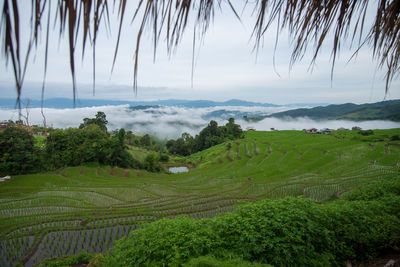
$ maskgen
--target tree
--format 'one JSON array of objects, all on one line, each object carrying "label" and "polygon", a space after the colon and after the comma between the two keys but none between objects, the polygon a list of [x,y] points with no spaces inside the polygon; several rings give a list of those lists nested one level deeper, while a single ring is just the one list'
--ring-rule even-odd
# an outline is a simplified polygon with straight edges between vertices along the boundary
[{"label": "tree", "polygon": [[152,142],[151,141],[150,136],[147,134],[146,134],[142,136],[140,140],[140,142],[141,146],[146,147],[150,147]]},{"label": "tree", "polygon": [[40,169],[40,162],[38,162],[39,156],[40,151],[34,147],[34,138],[32,134],[27,130],[21,127],[15,127],[13,126],[6,129],[0,133],[0,173],[9,174],[20,174],[34,171]]},{"label": "tree", "polygon": [[83,122],[79,127],[80,129],[84,129],[88,127],[88,125],[89,125],[93,124],[98,126],[102,131],[107,132],[107,128],[106,126],[108,123],[107,119],[106,121],[106,116],[104,112],[100,111],[98,111],[94,118],[85,118],[84,117]]},{"label": "tree", "polygon": [[243,132],[240,126],[241,125],[235,124],[234,118],[229,118],[228,122],[225,126],[227,130],[227,135],[230,136],[230,139],[234,139],[241,138],[243,134]]},{"label": "tree", "polygon": [[125,136],[126,134],[124,129],[122,128],[116,132],[112,138],[111,143],[112,151],[110,155],[110,161],[112,165],[118,165],[122,167],[128,167],[129,165],[129,153],[124,149],[126,149],[125,140]]},{"label": "tree", "polygon": [[[379,68],[386,68],[386,93],[391,82],[400,72],[400,31],[399,22],[400,6],[397,0],[379,0],[374,7],[376,11],[372,25],[366,25],[367,13],[370,1],[365,0],[319,1],[302,0],[296,1],[274,0],[265,0],[251,1],[243,0],[244,8],[252,8],[256,18],[252,34],[255,41],[255,48],[258,49],[267,30],[276,22],[276,39],[282,30],[287,29],[293,46],[292,63],[299,61],[313,43],[314,55],[312,62],[316,59],[322,46],[328,41],[332,40],[332,70],[339,51],[348,37],[355,43],[355,53],[363,46],[369,46]],[[31,1],[31,36],[26,47],[22,46],[20,35],[20,15],[19,6],[26,1],[18,0],[4,0],[1,17],[1,45],[5,58],[10,60],[14,74],[18,106],[21,111],[20,99],[25,72],[33,49],[45,44],[44,74],[47,68],[47,49],[49,45],[50,23],[52,15],[56,16],[60,29],[56,33],[61,35],[68,31],[68,44],[74,99],[76,95],[75,58],[76,41],[81,37],[83,54],[87,44],[91,45],[93,50],[93,92],[95,88],[95,50],[98,32],[104,21],[109,22],[109,0],[59,0],[52,8],[50,0],[39,0]],[[159,1],[139,1],[133,20],[139,23],[134,60],[134,88],[137,89],[137,76],[141,39],[144,31],[151,31],[154,39],[154,50],[156,50],[159,40],[166,40],[167,50],[172,53],[183,36],[191,17],[195,20],[194,31],[200,33],[197,37],[201,39],[207,30],[214,16],[216,8],[220,8],[224,2],[240,20],[239,15],[230,0],[205,0],[193,1],[161,0]],[[119,22],[119,28],[114,55],[113,66],[117,55],[127,0],[120,0],[116,18]],[[42,44],[40,40],[42,28],[46,30],[46,41]],[[195,48],[196,33],[194,35],[193,48]],[[329,34],[333,33],[333,39]]]},{"label": "tree", "polygon": [[145,157],[144,164],[144,168],[149,171],[152,172],[157,172],[161,171],[161,167],[154,154],[149,154]]},{"label": "tree", "polygon": [[203,129],[194,138],[188,133],[183,133],[181,137],[175,140],[168,140],[166,144],[167,149],[170,153],[185,156],[189,155],[208,148],[215,145],[222,143],[228,140],[232,140],[237,139],[243,137],[243,132],[240,127],[240,125],[234,123],[234,119],[230,118],[228,122],[225,126],[218,126],[217,122],[213,120]]}]

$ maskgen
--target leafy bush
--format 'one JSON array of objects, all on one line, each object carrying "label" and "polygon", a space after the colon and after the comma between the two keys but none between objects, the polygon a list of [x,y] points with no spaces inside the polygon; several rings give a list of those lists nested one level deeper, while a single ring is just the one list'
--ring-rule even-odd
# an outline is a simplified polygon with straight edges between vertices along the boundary
[{"label": "leafy bush", "polygon": [[389,197],[400,196],[400,180],[397,176],[389,179],[383,179],[362,187],[357,188],[343,194],[342,197],[344,200],[348,200],[352,201],[357,200],[370,200],[379,199],[385,197]]},{"label": "leafy bush", "polygon": [[216,239],[215,233],[211,230],[210,220],[197,220],[185,217],[181,217],[173,220],[162,219],[151,224],[146,227],[130,233],[128,237],[122,239],[116,242],[113,248],[113,257],[107,257],[107,266],[178,266],[184,263],[191,257],[197,257],[208,254],[213,246]]},{"label": "leafy bush", "polygon": [[5,174],[9,175],[26,173],[45,170],[43,152],[40,148],[34,145],[34,138],[31,132],[21,127],[10,127],[0,132],[0,174]]},{"label": "leafy bush", "polygon": [[398,134],[396,135],[391,136],[390,140],[393,141],[395,141],[400,140],[400,136]]},{"label": "leafy bush", "polygon": [[220,218],[215,221],[214,228],[223,244],[223,247],[246,260],[272,264],[278,266],[328,266],[330,261],[334,258],[329,249],[333,246],[332,232],[319,222],[326,220],[326,215],[321,210],[312,200],[300,198],[287,198],[278,200],[264,200],[254,204],[249,204],[238,208],[236,212],[230,213]]},{"label": "leafy bush", "polygon": [[41,263],[40,262],[39,267],[68,267],[74,265],[83,264],[87,264],[93,257],[93,255],[85,252],[84,252],[79,253],[79,254],[59,259],[47,259]]},{"label": "leafy bush", "polygon": [[377,255],[387,248],[398,246],[400,242],[400,186],[399,177],[382,181],[345,195],[344,200],[339,200],[323,205],[318,204],[309,199],[291,197],[277,200],[264,200],[239,207],[233,212],[211,219],[197,220],[185,217],[181,217],[171,220],[165,219],[151,223],[144,228],[131,232],[127,237],[117,241],[112,253],[106,257],[106,266],[230,266],[229,255],[234,255],[234,260],[243,261],[244,267],[253,262],[278,266],[343,266],[347,260],[363,260]]},{"label": "leafy bush", "polygon": [[358,133],[364,136],[374,135],[372,134],[374,134],[373,130],[360,130]]},{"label": "leafy bush", "polygon": [[262,264],[245,261],[239,258],[227,259],[218,259],[212,256],[203,256],[201,257],[192,259],[183,265],[183,267],[273,267],[270,265]]},{"label": "leafy bush", "polygon": [[161,170],[161,166],[159,162],[157,160],[155,155],[153,154],[148,154],[145,158],[144,163],[144,167],[147,171],[152,172],[160,172]]},{"label": "leafy bush", "polygon": [[169,156],[165,154],[160,154],[159,159],[160,162],[168,162],[169,160]]}]

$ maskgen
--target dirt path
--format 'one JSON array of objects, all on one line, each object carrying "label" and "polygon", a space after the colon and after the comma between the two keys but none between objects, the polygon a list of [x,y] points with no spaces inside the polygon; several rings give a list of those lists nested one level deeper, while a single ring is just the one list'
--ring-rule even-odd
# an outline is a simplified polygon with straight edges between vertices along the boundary
[{"label": "dirt path", "polygon": [[252,184],[253,183],[249,183],[247,184],[239,190],[236,194],[237,195],[239,195],[247,190]]}]

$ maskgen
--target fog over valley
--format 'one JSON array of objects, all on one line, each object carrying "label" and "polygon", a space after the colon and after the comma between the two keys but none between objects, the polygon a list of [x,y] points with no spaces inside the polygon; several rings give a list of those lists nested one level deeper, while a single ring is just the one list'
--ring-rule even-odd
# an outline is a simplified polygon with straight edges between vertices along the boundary
[{"label": "fog over valley", "polygon": [[[400,124],[399,122],[377,120],[357,122],[346,120],[328,120],[316,121],[305,117],[296,119],[290,118],[281,119],[273,118],[266,118],[259,121],[246,121],[243,116],[252,117],[262,117],[277,112],[293,109],[293,107],[281,106],[277,107],[247,106],[224,106],[200,108],[194,108],[170,106],[151,107],[141,106],[117,105],[113,106],[89,107],[70,109],[59,109],[45,108],[44,111],[46,117],[47,125],[59,128],[78,127],[84,118],[94,117],[98,111],[103,111],[106,115],[109,122],[107,126],[109,130],[124,128],[138,134],[144,134],[146,133],[167,139],[180,137],[182,133],[187,132],[192,135],[196,134],[209,123],[210,120],[216,120],[219,125],[226,124],[228,118],[233,117],[236,121],[244,129],[251,126],[257,130],[269,130],[273,128],[280,130],[299,130],[307,128],[329,128],[336,129],[341,127],[350,128],[356,125],[364,129],[376,129],[399,128]],[[43,125],[43,119],[40,108],[31,108],[29,111],[29,125]],[[13,109],[0,109],[0,120],[18,120],[18,111]],[[26,110],[22,109],[22,114],[26,115]]]}]

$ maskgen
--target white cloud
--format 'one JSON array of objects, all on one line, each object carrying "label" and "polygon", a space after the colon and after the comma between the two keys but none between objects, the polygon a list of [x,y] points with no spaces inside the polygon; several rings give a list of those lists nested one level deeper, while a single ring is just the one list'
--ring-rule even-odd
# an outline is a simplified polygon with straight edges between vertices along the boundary
[{"label": "white cloud", "polygon": [[299,130],[313,128],[321,129],[324,128],[337,129],[341,127],[345,128],[350,129],[354,126],[358,126],[364,129],[379,129],[400,128],[400,123],[398,122],[378,120],[357,122],[353,121],[345,120],[327,120],[317,121],[304,117],[303,118],[287,119],[267,118],[263,120],[256,123],[250,123],[242,121],[239,122],[242,127],[254,126],[257,130],[270,130],[270,128],[274,128],[280,130]]},{"label": "white cloud", "polygon": [[[219,125],[223,125],[228,122],[216,116],[208,116],[213,112],[221,110],[232,112],[240,112],[254,114],[269,114],[289,109],[288,107],[222,107],[200,108],[169,107],[151,108],[135,110],[130,109],[128,105],[123,105],[119,106],[108,106],[70,109],[44,109],[45,114],[48,125],[58,128],[78,127],[84,117],[94,117],[98,111],[104,111],[109,122],[108,127],[109,130],[123,128],[139,133],[147,133],[158,136],[162,138],[178,138],[184,131],[194,135],[207,125],[211,119],[215,119]],[[300,130],[306,128],[337,128],[341,127],[350,128],[356,125],[366,129],[395,128],[400,128],[400,123],[387,121],[367,121],[363,122],[341,121],[316,121],[306,118],[284,120],[273,118],[268,118],[255,123],[250,123],[240,119],[235,120],[244,129],[249,126],[253,126],[258,130],[270,130],[271,127],[281,130]],[[31,125],[42,125],[42,117],[39,108],[32,108],[30,111],[29,121]],[[0,120],[18,120],[18,112],[15,110],[6,110],[0,110]]]}]

